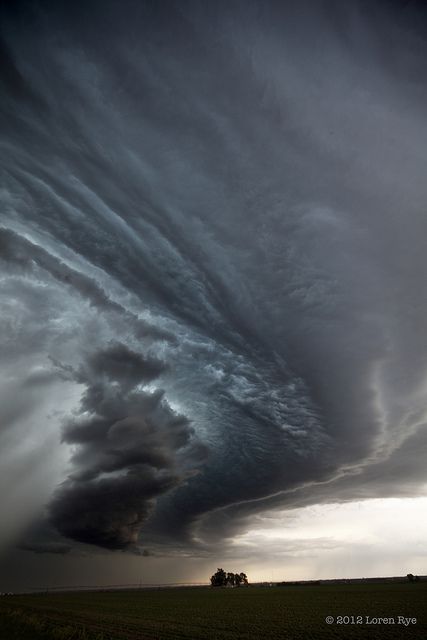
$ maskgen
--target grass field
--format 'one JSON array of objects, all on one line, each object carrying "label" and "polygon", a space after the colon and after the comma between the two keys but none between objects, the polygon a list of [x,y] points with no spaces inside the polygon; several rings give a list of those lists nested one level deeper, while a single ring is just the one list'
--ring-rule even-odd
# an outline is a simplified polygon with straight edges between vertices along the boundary
[{"label": "grass field", "polygon": [[[7,596],[0,599],[0,640],[37,640],[44,639],[69,640],[193,640],[292,639],[311,640],[356,638],[409,640],[416,639],[427,640],[427,583],[352,584],[272,587],[254,587],[235,589],[186,588],[154,590],[26,595]],[[395,618],[395,624],[374,623],[366,624],[366,618]],[[354,624],[336,624],[337,616],[354,616]],[[398,616],[417,619],[417,623],[406,626],[398,623]],[[325,616],[334,616],[335,622],[331,624],[325,622]],[[357,616],[362,616],[363,624],[356,624]]]}]

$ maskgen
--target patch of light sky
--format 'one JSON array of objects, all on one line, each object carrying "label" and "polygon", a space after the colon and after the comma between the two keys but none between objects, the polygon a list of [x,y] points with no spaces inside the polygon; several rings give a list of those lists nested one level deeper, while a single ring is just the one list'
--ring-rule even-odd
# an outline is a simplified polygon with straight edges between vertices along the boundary
[{"label": "patch of light sky", "polygon": [[288,511],[268,513],[258,517],[251,529],[233,539],[231,546],[236,554],[243,562],[246,554],[252,580],[284,580],[317,579],[387,575],[405,575],[410,572],[421,575],[427,574],[427,553],[425,542],[427,535],[427,501],[427,497],[376,499],[345,503],[318,505]]}]

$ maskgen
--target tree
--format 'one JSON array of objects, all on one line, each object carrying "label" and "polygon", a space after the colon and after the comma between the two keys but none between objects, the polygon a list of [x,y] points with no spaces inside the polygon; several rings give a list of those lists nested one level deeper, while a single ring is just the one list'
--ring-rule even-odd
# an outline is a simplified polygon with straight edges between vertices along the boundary
[{"label": "tree", "polygon": [[248,579],[246,574],[242,572],[239,574],[240,582],[246,585],[248,585]]},{"label": "tree", "polygon": [[227,577],[225,572],[222,568],[218,568],[216,573],[211,577],[211,585],[214,586],[225,586]]},{"label": "tree", "polygon": [[419,580],[419,576],[411,573],[407,574],[407,576],[408,582],[418,582]]},{"label": "tree", "polygon": [[240,586],[241,584],[248,585],[248,579],[245,573],[242,572],[240,573],[225,572],[222,568],[218,568],[215,574],[211,576],[210,581],[211,581],[211,585],[215,587],[219,586],[221,587],[230,585],[231,586]]},{"label": "tree", "polygon": [[235,584],[235,574],[231,572],[228,572],[227,575],[226,580],[226,584],[232,586],[236,585]]}]

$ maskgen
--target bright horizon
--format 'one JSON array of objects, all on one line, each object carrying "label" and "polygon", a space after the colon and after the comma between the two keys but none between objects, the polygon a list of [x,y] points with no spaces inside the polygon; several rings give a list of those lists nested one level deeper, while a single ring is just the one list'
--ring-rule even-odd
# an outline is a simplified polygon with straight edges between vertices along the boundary
[{"label": "bright horizon", "polygon": [[[401,499],[379,499],[338,504],[317,505],[275,514],[271,513],[258,517],[253,528],[234,538],[228,548],[227,554],[207,559],[194,557],[188,558],[186,568],[178,558],[161,558],[147,557],[140,559],[128,554],[115,553],[112,557],[99,553],[95,556],[86,558],[86,570],[82,572],[83,579],[74,578],[73,565],[76,559],[51,556],[51,564],[55,564],[57,577],[46,583],[22,585],[22,575],[16,583],[3,581],[0,590],[24,590],[37,587],[55,587],[128,585],[193,583],[208,584],[211,576],[219,566],[228,571],[246,572],[250,582],[274,582],[300,580],[317,580],[405,576],[409,573],[427,575],[427,554],[424,542],[427,532],[427,497]],[[46,563],[46,558],[27,552],[25,564],[30,573],[39,574],[40,566]],[[111,579],[91,582],[90,578],[107,559],[111,567]],[[263,559],[254,559],[261,548],[265,549]],[[129,580],[119,580],[123,574],[129,576]],[[249,547],[250,553],[245,559],[245,552]],[[159,571],[164,579],[158,580]],[[16,562],[12,554],[10,563]]]}]

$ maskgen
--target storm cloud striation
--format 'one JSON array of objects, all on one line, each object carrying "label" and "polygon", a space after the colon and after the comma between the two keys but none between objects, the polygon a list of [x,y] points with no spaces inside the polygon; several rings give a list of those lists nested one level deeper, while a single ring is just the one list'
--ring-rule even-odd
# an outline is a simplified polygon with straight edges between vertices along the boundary
[{"label": "storm cloud striation", "polygon": [[252,515],[273,508],[293,508],[313,503],[422,493],[426,477],[421,453],[426,445],[427,344],[425,337],[427,254],[426,250],[427,38],[425,11],[415,3],[240,2],[205,5],[195,2],[88,2],[77,8],[66,2],[2,3],[0,124],[2,133],[0,332],[2,363],[0,457],[2,476],[14,485],[14,524],[1,541],[4,547],[20,537],[41,517],[49,534],[26,548],[62,550],[83,543],[109,549],[152,549],[165,554],[191,547],[205,552],[249,523]]}]

